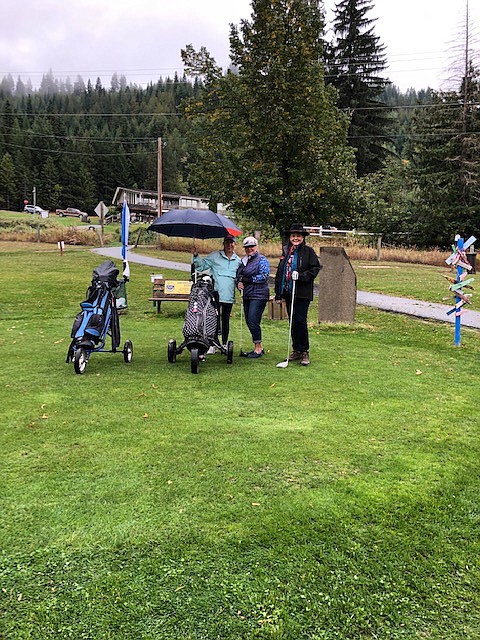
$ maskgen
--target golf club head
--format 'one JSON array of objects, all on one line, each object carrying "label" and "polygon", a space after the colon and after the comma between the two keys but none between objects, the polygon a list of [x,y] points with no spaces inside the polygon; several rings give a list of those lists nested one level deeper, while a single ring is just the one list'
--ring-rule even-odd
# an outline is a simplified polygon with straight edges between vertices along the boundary
[{"label": "golf club head", "polygon": [[240,357],[246,357],[248,356],[247,352],[245,352],[241,350],[239,354]]},{"label": "golf club head", "polygon": [[288,364],[288,360],[284,360],[286,361],[281,362],[276,365],[277,368],[287,368]]}]

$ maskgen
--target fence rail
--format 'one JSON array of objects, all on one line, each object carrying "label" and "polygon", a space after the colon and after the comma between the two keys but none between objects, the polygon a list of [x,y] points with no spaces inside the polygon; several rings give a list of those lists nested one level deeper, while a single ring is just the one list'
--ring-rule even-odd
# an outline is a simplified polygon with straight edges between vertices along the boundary
[{"label": "fence rail", "polygon": [[310,226],[304,226],[305,230],[309,232],[310,235],[322,237],[337,236],[352,237],[361,236],[365,236],[376,237],[379,235],[371,233],[358,231],[354,229],[352,230],[348,230],[338,229],[334,227]]},{"label": "fence rail", "polygon": [[382,235],[366,232],[361,232],[354,230],[343,230],[332,227],[325,228],[321,226],[304,226],[305,230],[309,232],[311,236],[324,237],[351,237],[368,236],[377,239],[377,249],[376,260],[380,262],[381,258],[382,240]]}]

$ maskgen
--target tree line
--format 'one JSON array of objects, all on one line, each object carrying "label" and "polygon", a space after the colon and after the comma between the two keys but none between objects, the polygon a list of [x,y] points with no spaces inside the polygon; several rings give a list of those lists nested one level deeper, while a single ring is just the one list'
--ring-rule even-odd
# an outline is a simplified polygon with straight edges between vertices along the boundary
[{"label": "tree line", "polygon": [[326,25],[322,6],[316,0],[253,0],[251,19],[230,27],[230,69],[223,73],[205,48],[195,51],[190,45],[181,50],[186,75],[163,79],[144,88],[127,83],[125,76],[113,76],[110,88],[77,77],[75,81],[58,82],[49,71],[37,91],[8,75],[0,84],[0,207],[20,209],[35,185],[38,205],[52,209],[72,205],[90,212],[99,200],[109,202],[117,186],[157,189],[157,139],[163,138],[163,190],[209,196],[211,203],[226,202],[236,214],[279,230],[296,220],[312,224],[362,229],[419,246],[450,245],[455,233],[480,234],[480,73],[467,48],[465,66],[456,90],[444,92],[427,89],[402,93],[382,75],[386,67],[385,49],[376,34],[372,0],[340,0],[335,6],[331,41],[326,40]]}]

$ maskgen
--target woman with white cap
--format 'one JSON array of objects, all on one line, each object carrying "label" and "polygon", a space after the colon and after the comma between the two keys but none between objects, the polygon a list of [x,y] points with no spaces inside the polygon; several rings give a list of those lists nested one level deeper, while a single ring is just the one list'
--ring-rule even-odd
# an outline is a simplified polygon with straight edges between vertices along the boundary
[{"label": "woman with white cap", "polygon": [[246,323],[250,331],[255,348],[247,354],[247,358],[261,358],[264,354],[262,342],[261,319],[270,294],[268,280],[270,273],[270,265],[266,257],[258,252],[258,243],[255,237],[251,236],[245,238],[242,244],[246,254],[242,259],[237,274],[237,288],[242,292],[244,309]]}]

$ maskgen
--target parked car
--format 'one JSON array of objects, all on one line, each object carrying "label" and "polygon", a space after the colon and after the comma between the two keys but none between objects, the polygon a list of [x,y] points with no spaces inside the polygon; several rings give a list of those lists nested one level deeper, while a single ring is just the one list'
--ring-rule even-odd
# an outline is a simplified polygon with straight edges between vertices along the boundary
[{"label": "parked car", "polygon": [[89,222],[89,218],[87,213],[75,208],[70,207],[65,209],[57,209],[56,212],[60,217],[75,217],[80,219],[84,222]]},{"label": "parked car", "polygon": [[38,206],[29,205],[25,205],[24,210],[26,212],[33,214],[37,213],[41,214],[47,211]]}]

